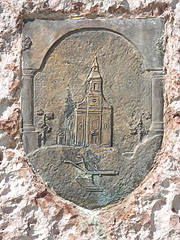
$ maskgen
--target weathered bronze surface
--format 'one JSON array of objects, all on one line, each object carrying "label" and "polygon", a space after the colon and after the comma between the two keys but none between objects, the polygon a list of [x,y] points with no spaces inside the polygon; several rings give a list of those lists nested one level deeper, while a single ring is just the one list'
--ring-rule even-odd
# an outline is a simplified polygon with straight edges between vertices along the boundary
[{"label": "weathered bronze surface", "polygon": [[161,144],[163,129],[163,113],[162,60],[163,54],[159,39],[162,39],[163,21],[159,19],[141,19],[117,20],[113,19],[89,20],[44,20],[36,19],[34,20],[26,21],[23,32],[24,36],[23,71],[22,105],[23,117],[23,143],[29,162],[36,173],[40,175],[45,182],[61,196],[81,206],[91,209],[104,206],[112,202],[125,197],[140,183],[152,167],[154,157]]}]

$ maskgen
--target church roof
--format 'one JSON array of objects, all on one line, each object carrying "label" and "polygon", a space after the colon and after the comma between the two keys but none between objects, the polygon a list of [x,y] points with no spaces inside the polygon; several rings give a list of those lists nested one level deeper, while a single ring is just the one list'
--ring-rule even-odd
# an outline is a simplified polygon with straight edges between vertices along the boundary
[{"label": "church roof", "polygon": [[88,77],[88,80],[96,78],[101,78],[101,76],[99,70],[99,65],[97,59],[97,57],[95,57],[95,58],[92,65],[91,71]]}]

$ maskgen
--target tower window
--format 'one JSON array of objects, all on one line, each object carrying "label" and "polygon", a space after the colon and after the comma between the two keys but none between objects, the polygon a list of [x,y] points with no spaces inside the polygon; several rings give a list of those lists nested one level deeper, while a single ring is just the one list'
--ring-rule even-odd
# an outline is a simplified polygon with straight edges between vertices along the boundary
[{"label": "tower window", "polygon": [[94,83],[94,90],[98,90],[98,83]]},{"label": "tower window", "polygon": [[83,126],[81,121],[80,123],[79,121],[79,129],[82,129],[82,125]]}]

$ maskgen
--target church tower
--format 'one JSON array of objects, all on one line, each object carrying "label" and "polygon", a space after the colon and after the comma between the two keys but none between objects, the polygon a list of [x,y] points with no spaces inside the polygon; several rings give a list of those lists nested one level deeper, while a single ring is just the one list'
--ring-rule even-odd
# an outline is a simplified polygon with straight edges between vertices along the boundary
[{"label": "church tower", "polygon": [[102,78],[99,71],[99,66],[96,58],[95,58],[89,75],[86,82],[86,93],[85,97],[81,102],[77,103],[75,110],[74,135],[75,139],[75,145],[85,145],[83,146],[91,145],[104,146],[108,147],[112,146],[112,108],[111,104],[106,101],[103,94]]}]

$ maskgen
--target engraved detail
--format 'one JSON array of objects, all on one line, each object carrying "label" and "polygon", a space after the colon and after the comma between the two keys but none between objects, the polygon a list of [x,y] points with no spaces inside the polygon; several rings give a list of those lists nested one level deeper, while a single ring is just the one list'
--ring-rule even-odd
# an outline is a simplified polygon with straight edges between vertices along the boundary
[{"label": "engraved detail", "polygon": [[47,122],[47,120],[51,120],[54,119],[54,113],[50,112],[44,113],[44,111],[45,110],[41,109],[37,112],[37,115],[41,117],[39,121],[40,126],[41,130],[42,131],[38,132],[38,141],[39,147],[44,146],[47,140],[47,134],[51,132],[52,128],[51,127]]},{"label": "engraved detail", "polygon": [[142,142],[143,138],[147,135],[148,135],[149,129],[146,128],[143,123],[143,119],[147,120],[150,119],[151,119],[151,114],[149,112],[145,114],[144,112],[143,112],[140,117],[138,121],[139,122],[134,123],[133,121],[131,122],[129,122],[130,128],[130,133],[131,135],[135,135],[138,134],[138,141],[141,142]]},{"label": "engraved detail", "polygon": [[164,35],[163,35],[159,38],[158,38],[155,44],[158,51],[162,53],[164,53],[165,49],[164,48]]},{"label": "engraved detail", "polygon": [[[33,103],[32,105],[33,99],[33,88],[32,90],[33,82],[33,78],[36,71],[36,69],[28,69],[24,68],[22,72],[23,74],[23,87],[22,91],[24,98],[22,98],[23,114],[23,131],[34,131],[35,129],[33,125]],[[35,145],[34,141],[33,144],[34,145]],[[36,145],[37,147],[37,144]]]},{"label": "engraved detail", "polygon": [[23,39],[22,44],[22,50],[24,51],[28,49],[30,49],[31,45],[32,45],[32,41],[31,41],[30,37],[27,36]]},{"label": "engraved detail", "polygon": [[94,61],[89,75],[86,81],[85,97],[82,101],[75,104],[72,98],[72,95],[68,85],[68,92],[67,97],[65,100],[66,105],[65,107],[65,111],[62,118],[64,118],[63,123],[60,124],[60,127],[57,133],[56,140],[57,144],[73,146],[82,146],[95,145],[108,147],[112,147],[112,105],[106,101],[103,95],[102,84],[102,79],[100,75],[98,62],[96,57]]},{"label": "engraved detail", "polygon": [[64,145],[73,146],[73,124],[74,114],[75,104],[72,98],[72,93],[71,93],[69,85],[68,84],[67,91],[67,96],[65,100],[65,109],[64,113],[60,116],[59,125],[59,129],[56,134],[56,144]]},{"label": "engraved detail", "polygon": [[103,95],[102,84],[102,79],[99,72],[99,66],[96,58],[95,57],[91,71],[87,79],[86,84],[86,94],[84,99],[80,102],[76,104],[74,120],[74,139],[75,145],[81,146],[82,145],[100,145],[109,147],[112,146],[111,138],[112,134],[112,105],[106,101]]},{"label": "engraved detail", "polygon": [[65,160],[64,163],[70,164],[74,166],[76,168],[80,170],[80,172],[78,176],[76,177],[76,181],[78,182],[81,187],[85,188],[86,191],[91,192],[102,192],[103,190],[103,189],[100,185],[100,181],[96,181],[95,178],[96,177],[100,177],[103,175],[110,176],[114,176],[119,174],[119,172],[118,171],[110,170],[100,170],[98,165],[94,158],[88,159],[82,156],[78,156],[78,161],[74,162],[70,160]]}]

